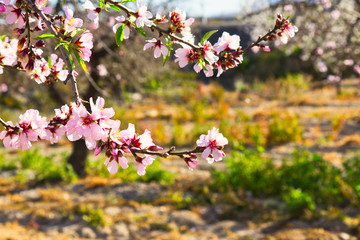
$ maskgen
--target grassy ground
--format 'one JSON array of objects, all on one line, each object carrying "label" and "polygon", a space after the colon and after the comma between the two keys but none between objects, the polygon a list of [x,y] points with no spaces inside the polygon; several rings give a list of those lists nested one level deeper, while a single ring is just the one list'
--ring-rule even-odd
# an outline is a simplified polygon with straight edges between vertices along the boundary
[{"label": "grassy ground", "polygon": [[103,166],[103,157],[91,157],[88,162],[89,177],[79,180],[64,162],[70,150],[66,140],[54,148],[40,144],[37,149],[22,153],[1,151],[0,160],[0,231],[4,239],[68,239],[278,239],[358,239],[360,227],[360,161],[359,108],[358,89],[355,80],[346,80],[342,95],[336,95],[336,90],[332,86],[313,90],[307,80],[299,74],[265,84],[257,82],[251,86],[237,82],[237,92],[226,92],[217,85],[195,85],[184,83],[185,87],[172,89],[153,88],[153,96],[128,105],[115,107],[124,129],[129,121],[135,123],[139,131],[149,127],[156,143],[176,145],[181,148],[192,147],[191,143],[213,126],[218,126],[231,143],[226,149],[227,155],[223,162],[209,165],[202,161],[196,170],[190,172],[184,163],[177,159],[166,159],[148,169],[146,177],[138,177],[134,168],[122,171],[111,177]]}]

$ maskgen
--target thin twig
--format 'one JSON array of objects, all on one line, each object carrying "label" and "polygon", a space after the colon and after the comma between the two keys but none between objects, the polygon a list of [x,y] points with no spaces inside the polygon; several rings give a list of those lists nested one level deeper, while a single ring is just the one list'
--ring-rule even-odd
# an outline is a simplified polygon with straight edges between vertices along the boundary
[{"label": "thin twig", "polygon": [[265,35],[263,37],[259,36],[257,41],[251,44],[246,48],[243,50],[242,51],[243,55],[245,53],[252,48],[256,46],[258,46],[259,43],[265,40],[266,40],[266,38],[272,34],[275,34],[277,29],[279,28],[276,25],[274,28]]},{"label": "thin twig", "polygon": [[162,153],[160,152],[154,152],[146,150],[136,149],[131,149],[131,152],[136,153],[146,154],[150,155],[154,155],[159,156],[165,158],[170,155],[179,156],[181,157],[185,155],[189,155],[195,153],[199,153],[203,152],[203,149],[198,147],[192,150],[187,151],[175,152],[174,153],[175,147],[171,147],[170,150],[167,151]]},{"label": "thin twig", "polygon": [[[69,72],[67,78],[64,83],[66,84],[69,80],[71,80],[73,88],[74,93],[74,97],[76,101],[77,104],[81,104],[81,101],[77,85],[76,78],[75,79],[73,68],[68,54],[64,46],[60,45],[59,48],[67,66]],[[27,4],[30,5],[33,10],[40,16],[47,26],[49,30],[55,37],[59,38],[60,36],[58,32],[56,30],[52,23],[43,12],[39,9],[37,7],[32,1],[33,0],[26,0]]]},{"label": "thin twig", "polygon": [[4,121],[4,120],[0,118],[0,123],[7,129],[12,128],[12,126],[11,126]]},{"label": "thin twig", "polygon": [[[169,36],[172,40],[176,40],[177,41],[185,44],[196,50],[198,50],[202,48],[203,47],[197,46],[179,37],[172,33],[168,30],[165,30],[159,27],[157,24],[153,23],[151,24],[153,25],[148,28],[154,29],[160,33],[161,35],[165,35]],[[135,16],[137,12],[133,11],[121,4],[115,1],[111,0],[106,0],[106,2],[110,3],[118,7],[122,10],[129,16],[133,15],[134,16]]]}]

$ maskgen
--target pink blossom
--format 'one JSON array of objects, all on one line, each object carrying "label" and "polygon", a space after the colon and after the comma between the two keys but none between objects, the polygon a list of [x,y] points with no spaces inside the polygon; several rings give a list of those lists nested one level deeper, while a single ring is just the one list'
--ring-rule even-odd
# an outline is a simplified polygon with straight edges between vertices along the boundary
[{"label": "pink blossom", "polygon": [[146,40],[147,43],[144,46],[143,50],[147,50],[147,49],[155,47],[154,48],[154,57],[157,58],[161,56],[161,53],[164,57],[168,55],[168,50],[167,48],[161,41],[154,38],[150,40]]},{"label": "pink blossom", "polygon": [[335,75],[328,75],[327,80],[331,83],[337,83],[341,81],[341,78],[339,76]]},{"label": "pink blossom", "polygon": [[35,0],[35,5],[41,10],[45,13],[48,14],[50,14],[52,9],[50,6],[46,6],[47,2],[47,0]]},{"label": "pink blossom", "polygon": [[188,165],[189,169],[189,170],[193,171],[191,170],[195,169],[199,161],[197,158],[198,157],[194,154],[190,154],[188,157],[184,157],[184,160],[187,165]]},{"label": "pink blossom", "polygon": [[79,18],[74,18],[73,15],[73,11],[67,7],[64,8],[66,17],[64,23],[64,27],[65,31],[69,33],[70,32],[74,31],[76,28],[80,28],[83,24],[83,20]]},{"label": "pink blossom", "polygon": [[323,49],[319,47],[315,49],[316,54],[321,55],[322,55],[324,51],[323,50]]},{"label": "pink blossom", "polygon": [[331,8],[332,4],[329,0],[321,0],[321,3],[325,9]]},{"label": "pink blossom", "polygon": [[318,68],[320,72],[326,72],[328,69],[326,63],[323,61],[319,61],[317,64],[317,68]]},{"label": "pink blossom", "polygon": [[3,84],[0,84],[0,90],[2,93],[6,93],[8,91],[8,87],[5,83],[1,83]]},{"label": "pink blossom", "polygon": [[173,32],[177,33],[181,33],[183,36],[187,36],[192,35],[191,33],[191,29],[190,27],[195,20],[194,18],[190,18],[186,20],[186,12],[183,10],[176,8],[174,11],[170,12],[170,24],[171,22],[170,28]]},{"label": "pink blossom", "polygon": [[137,6],[138,10],[136,14],[136,22],[135,20],[136,25],[138,28],[146,26],[151,27],[153,23],[151,20],[148,20],[153,16],[151,12],[147,11],[147,5],[139,2],[137,2]]},{"label": "pink blossom", "polygon": [[57,127],[53,126],[49,125],[51,126],[46,127],[45,132],[46,130],[46,135],[44,139],[48,140],[52,144],[56,143],[61,139],[64,134],[65,136],[65,127],[63,126],[59,126]]},{"label": "pink blossom", "polygon": [[99,26],[99,13],[97,9],[93,4],[91,1],[87,0],[82,6],[83,8],[88,10],[87,18],[91,20],[93,25],[92,25],[94,29],[97,29]]},{"label": "pink blossom", "polygon": [[104,163],[105,166],[107,166],[107,168],[110,174],[115,174],[118,170],[118,164],[124,169],[128,168],[128,161],[125,157],[121,156],[122,157],[114,158],[107,158]]},{"label": "pink blossom", "polygon": [[95,104],[92,98],[89,100],[91,108],[91,113],[88,113],[84,105],[76,106],[75,102],[72,105],[72,116],[66,125],[67,136],[70,141],[75,141],[83,137],[85,138],[85,142],[88,149],[94,149],[96,146],[96,141],[106,141],[109,131],[117,122],[109,119],[115,114],[112,108],[103,108],[105,102],[103,98],[98,97]]},{"label": "pink blossom", "polygon": [[33,109],[29,109],[23,114],[19,115],[20,120],[18,124],[17,124],[21,131],[19,135],[19,144],[22,148],[22,150],[25,150],[30,148],[31,146],[31,142],[38,141],[39,137],[41,139],[45,139],[47,134],[46,133],[45,129],[47,126],[47,121],[45,117],[40,116],[38,111]]},{"label": "pink blossom", "polygon": [[293,12],[294,10],[292,5],[290,4],[284,6],[284,10],[288,12]]},{"label": "pink blossom", "polygon": [[121,25],[125,24],[124,31],[124,39],[128,39],[130,34],[130,29],[131,25],[129,21],[128,22],[124,16],[119,16],[114,19],[120,23],[115,24],[113,27],[113,31],[115,34],[117,30]]},{"label": "pink blossom", "polygon": [[346,66],[350,66],[354,65],[354,60],[350,59],[345,59],[344,62],[345,67]]},{"label": "pink blossom", "polygon": [[18,40],[16,39],[9,40],[8,38],[5,38],[4,41],[0,40],[0,64],[11,66],[17,64],[17,50]]},{"label": "pink blossom", "polygon": [[61,81],[65,81],[67,78],[68,74],[68,70],[63,69],[63,68],[65,65],[64,61],[55,54],[51,54],[50,58],[51,60],[51,71],[55,76],[56,77]]},{"label": "pink blossom", "polygon": [[221,161],[222,159],[225,155],[225,153],[221,150],[224,145],[228,144],[228,140],[220,133],[219,134],[219,130],[214,127],[213,129],[208,131],[208,135],[201,135],[197,142],[196,142],[198,147],[200,147],[205,148],[202,154],[201,155],[202,158],[207,159],[209,163],[213,163],[215,159],[215,161]]},{"label": "pink blossom", "polygon": [[211,65],[217,61],[218,61],[219,58],[215,53],[214,49],[211,43],[207,41],[205,41],[202,46],[202,50],[204,55],[204,59],[208,62],[207,63]]},{"label": "pink blossom", "polygon": [[[3,140],[3,144],[5,148],[10,148],[17,149],[20,147],[19,142],[19,135],[17,131],[12,128],[8,128],[3,131],[0,132],[0,139]],[[8,120],[7,124],[11,126],[14,126],[12,122]]]},{"label": "pink blossom", "polygon": [[360,74],[360,66],[358,65],[354,65],[353,70],[354,68],[354,71],[358,74]]},{"label": "pink blossom", "polygon": [[47,78],[50,74],[50,70],[48,66],[48,62],[44,59],[40,59],[42,60],[35,60],[35,66],[33,71],[32,72],[31,78],[33,78],[38,84],[45,83],[47,79]]},{"label": "pink blossom", "polygon": [[214,48],[216,52],[220,52],[226,50],[237,50],[240,46],[240,37],[237,35],[231,35],[227,32],[223,32],[222,36],[219,38],[217,42],[214,46]]},{"label": "pink blossom", "polygon": [[6,12],[10,12],[9,13],[6,17],[5,21],[9,24],[18,23],[18,28],[23,28],[23,27],[25,23],[25,18],[22,12],[21,8],[13,7],[6,7]]},{"label": "pink blossom", "polygon": [[205,66],[206,69],[203,69],[199,63],[196,63],[193,68],[195,72],[199,73],[202,69],[203,70],[206,77],[210,77],[214,75],[213,68],[213,67],[207,64]]},{"label": "pink blossom", "polygon": [[142,158],[135,160],[139,162],[137,171],[138,175],[142,176],[143,175],[147,172],[145,170],[147,166],[151,165],[156,158],[156,156],[152,155],[148,155],[146,153],[144,158]]},{"label": "pink blossom", "polygon": [[114,160],[110,161],[110,158],[107,158],[104,163],[105,166],[107,166],[107,168],[110,174],[115,174],[118,170],[118,163]]},{"label": "pink blossom", "polygon": [[98,66],[97,64],[97,68],[96,66],[99,76],[107,76],[109,74],[106,68],[103,64],[99,64]]},{"label": "pink blossom", "polygon": [[334,20],[337,20],[341,15],[340,11],[336,9],[336,10],[331,11],[331,15]]},{"label": "pink blossom", "polygon": [[194,50],[191,48],[187,46],[186,46],[182,48],[178,48],[175,52],[174,56],[176,57],[175,62],[178,62],[180,67],[182,68],[186,66],[189,62],[195,60],[194,55]]},{"label": "pink blossom", "polygon": [[329,49],[335,49],[337,45],[336,46],[336,42],[332,41],[330,41],[326,43],[326,47]]},{"label": "pink blossom", "polygon": [[92,53],[91,50],[93,47],[93,35],[88,31],[83,32],[80,37],[75,43],[78,47],[78,49],[77,50],[80,56],[83,60],[88,62],[90,61],[90,57]]},{"label": "pink blossom", "polygon": [[295,32],[298,32],[298,28],[290,23],[286,25],[282,32],[280,36],[280,40],[285,44],[287,43],[289,38],[295,36]]},{"label": "pink blossom", "polygon": [[139,163],[137,171],[138,175],[142,176],[145,175],[146,171],[145,170],[145,166],[143,164]]}]

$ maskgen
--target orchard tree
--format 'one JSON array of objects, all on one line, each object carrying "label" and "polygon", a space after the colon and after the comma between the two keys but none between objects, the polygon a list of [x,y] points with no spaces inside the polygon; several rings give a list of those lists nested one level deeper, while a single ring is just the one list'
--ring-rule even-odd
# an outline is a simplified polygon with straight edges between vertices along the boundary
[{"label": "orchard tree", "polygon": [[259,10],[247,15],[243,16],[243,22],[253,27],[256,34],[267,28],[264,24],[256,19],[271,17],[272,13],[279,11],[287,15],[295,16],[292,21],[300,29],[295,40],[289,44],[285,52],[290,55],[296,52],[299,62],[297,68],[303,72],[313,75],[316,80],[324,80],[322,84],[330,83],[335,85],[340,93],[341,79],[360,76],[360,52],[358,46],[360,42],[360,0],[324,0],[304,1],[282,0],[272,5],[268,8]]},{"label": "orchard tree", "polygon": [[[52,144],[57,143],[64,135],[72,142],[84,141],[87,149],[93,150],[95,155],[104,152],[107,158],[104,163],[111,174],[117,173],[119,164],[125,170],[128,166],[127,154],[131,154],[138,165],[138,175],[144,175],[146,167],[153,163],[156,157],[166,158],[171,155],[181,157],[191,170],[195,168],[199,160],[197,154],[210,163],[221,161],[225,154],[222,148],[229,142],[215,127],[199,137],[193,150],[178,152],[173,146],[167,151],[153,143],[149,129],[140,134],[136,133],[134,125],[130,123],[126,129],[120,130],[120,121],[111,119],[115,113],[112,108],[105,108],[105,100],[101,97],[86,96],[85,100],[80,96],[77,78],[80,72],[76,67],[76,62],[84,72],[89,73],[86,64],[92,62],[94,42],[93,35],[90,30],[84,27],[84,22],[90,20],[92,30],[100,27],[100,15],[116,12],[117,16],[112,28],[115,34],[115,42],[118,46],[136,31],[146,37],[143,51],[153,51],[154,58],[162,58],[165,64],[173,51],[176,64],[182,68],[191,63],[195,72],[203,71],[206,76],[219,76],[224,72],[241,64],[244,54],[255,46],[267,52],[271,50],[266,42],[275,41],[278,37],[284,44],[298,29],[278,13],[272,29],[245,48],[240,47],[240,37],[224,32],[216,43],[212,44],[207,40],[216,30],[206,33],[197,44],[190,28],[195,19],[186,17],[186,13],[178,8],[170,12],[168,16],[148,12],[147,5],[140,2],[136,3],[137,10],[132,10],[125,5],[129,0],[118,1],[112,0],[100,0],[96,3],[86,1],[82,6],[87,12],[87,19],[81,18],[68,6],[63,7],[64,15],[52,14],[52,8],[43,0],[2,0],[0,4],[0,11],[7,24],[13,28],[13,36],[0,36],[0,69],[1,73],[5,70],[27,72],[32,80],[39,84],[46,84],[50,86],[55,83],[72,84],[73,102],[64,105],[55,110],[55,116],[49,120],[41,116],[38,110],[30,109],[19,116],[19,121],[15,123],[0,118],[4,130],[0,132],[0,138],[6,148],[28,150],[35,141],[48,141]],[[80,158],[75,148],[69,160],[78,175],[85,176],[85,158]],[[44,55],[44,49],[49,41],[55,42],[55,47],[49,55]],[[144,31],[145,27],[158,34],[155,38],[147,38]],[[104,70],[98,69],[98,73]]]}]

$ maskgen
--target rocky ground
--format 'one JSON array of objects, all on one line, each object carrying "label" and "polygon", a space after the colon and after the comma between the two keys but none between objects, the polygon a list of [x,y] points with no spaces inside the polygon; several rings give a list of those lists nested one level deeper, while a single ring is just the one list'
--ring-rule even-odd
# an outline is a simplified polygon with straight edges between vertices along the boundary
[{"label": "rocky ground", "polygon": [[[228,193],[228,197],[233,197],[232,204],[238,204],[239,210],[236,214],[228,211],[227,203],[215,201],[223,197],[220,193],[198,205],[182,205],[194,197],[199,185],[205,190],[211,177],[209,166],[203,163],[193,172],[189,171],[181,160],[171,159],[162,162],[162,167],[177,173],[175,183],[168,185],[157,183],[130,182],[126,183],[119,179],[93,176],[67,184],[45,184],[35,185],[14,182],[10,177],[16,173],[9,171],[2,171],[0,175],[0,239],[24,240],[29,239],[173,239],[294,239],[339,239],[344,240],[357,239],[358,235],[352,226],[359,224],[357,217],[360,213],[360,209],[343,208],[350,218],[341,221],[336,217],[332,218],[320,216],[314,219],[308,219],[306,215],[298,219],[276,217],[277,213],[272,213],[271,206],[283,204],[274,199],[254,199],[246,193]],[[255,115],[267,111],[272,108],[283,109],[301,115],[300,121],[305,130],[304,135],[308,141],[305,145],[309,150],[318,152],[335,165],[343,160],[346,155],[359,148],[360,144],[359,125],[358,121],[360,100],[355,97],[344,99],[334,99],[335,90],[331,88],[309,92],[306,99],[302,102],[292,103],[288,101],[266,101],[259,99],[254,95],[249,95],[250,104],[241,103],[238,107],[248,114]],[[332,134],[330,118],[338,116],[349,116],[331,142],[321,143],[315,141],[320,135]],[[288,143],[269,147],[266,154],[276,160],[291,153],[300,143]],[[224,162],[214,166],[220,169],[225,167]],[[245,196],[245,200],[237,196]]]}]

